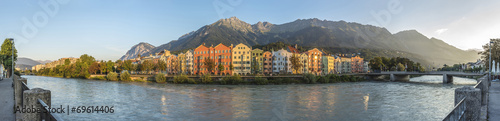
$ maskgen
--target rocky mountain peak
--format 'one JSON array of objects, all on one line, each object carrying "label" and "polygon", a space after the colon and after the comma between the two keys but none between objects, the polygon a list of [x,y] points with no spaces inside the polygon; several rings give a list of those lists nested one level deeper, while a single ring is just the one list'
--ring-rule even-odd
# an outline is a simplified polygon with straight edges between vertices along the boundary
[{"label": "rocky mountain peak", "polygon": [[136,58],[138,54],[142,55],[149,52],[156,47],[148,43],[144,42],[140,42],[139,44],[133,46],[125,55],[120,58],[120,60],[127,60],[131,59]]},{"label": "rocky mountain peak", "polygon": [[242,21],[236,17],[229,17],[231,18],[221,19],[216,22],[210,25],[213,26],[222,26],[236,30],[241,31],[246,33],[247,32],[253,32],[252,29],[251,25],[243,21]]}]

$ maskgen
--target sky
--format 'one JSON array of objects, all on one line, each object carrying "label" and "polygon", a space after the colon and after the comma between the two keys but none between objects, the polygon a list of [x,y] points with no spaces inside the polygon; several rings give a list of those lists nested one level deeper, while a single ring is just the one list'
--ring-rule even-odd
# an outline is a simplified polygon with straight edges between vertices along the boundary
[{"label": "sky", "polygon": [[20,57],[26,57],[36,60],[55,60],[65,57],[78,57],[83,54],[89,54],[99,60],[117,60],[127,52],[132,46],[142,42],[146,42],[158,46],[177,39],[183,35],[224,18],[235,16],[244,21],[253,24],[261,21],[265,21],[275,24],[287,23],[299,19],[317,18],[322,20],[355,22],[383,27],[394,33],[405,30],[416,30],[430,38],[434,37],[463,50],[472,49],[480,49],[492,38],[500,38],[500,9],[495,9],[496,6],[500,6],[500,1],[496,0],[350,0],[317,0],[313,1],[269,0],[150,0],[143,1],[137,0],[0,0],[0,38],[14,38]]}]

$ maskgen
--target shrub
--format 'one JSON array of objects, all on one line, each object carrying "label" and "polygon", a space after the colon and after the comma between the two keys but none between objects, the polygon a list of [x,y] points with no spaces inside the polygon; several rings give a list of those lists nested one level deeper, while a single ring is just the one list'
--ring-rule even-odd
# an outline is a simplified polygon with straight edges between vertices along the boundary
[{"label": "shrub", "polygon": [[329,80],[327,76],[320,76],[318,80],[319,83],[329,83]]},{"label": "shrub", "polygon": [[223,81],[226,81],[223,83],[235,84],[239,84],[243,83],[243,81],[239,75],[235,75],[233,76],[227,76],[223,78]]},{"label": "shrub", "polygon": [[308,73],[309,74],[304,74],[303,77],[304,83],[307,83],[312,84],[316,83],[317,79],[315,75]]},{"label": "shrub", "polygon": [[106,75],[107,80],[114,81],[118,81],[118,74],[114,72],[111,72]]},{"label": "shrub", "polygon": [[106,80],[106,77],[104,76],[94,76],[96,77],[91,77],[91,79],[96,80]]},{"label": "shrub", "polygon": [[204,74],[206,75],[202,75],[201,78],[201,82],[205,84],[207,84],[212,83],[212,79],[209,74]]},{"label": "shrub", "polygon": [[133,81],[138,82],[146,82],[146,80],[138,79],[133,79]]},{"label": "shrub", "polygon": [[255,80],[255,84],[260,85],[266,85],[270,82],[265,78],[259,77],[256,77]]},{"label": "shrub", "polygon": [[167,79],[163,73],[160,73],[155,76],[155,81],[158,83],[162,83],[166,82]]},{"label": "shrub", "polygon": [[[176,84],[187,83],[190,79],[190,78],[186,75],[180,74],[182,75],[174,76],[173,82]],[[193,79],[191,79],[191,80],[195,80]]]},{"label": "shrub", "polygon": [[129,72],[127,71],[123,71],[120,75],[120,80],[123,81],[130,81],[131,80],[130,76],[131,76]]}]

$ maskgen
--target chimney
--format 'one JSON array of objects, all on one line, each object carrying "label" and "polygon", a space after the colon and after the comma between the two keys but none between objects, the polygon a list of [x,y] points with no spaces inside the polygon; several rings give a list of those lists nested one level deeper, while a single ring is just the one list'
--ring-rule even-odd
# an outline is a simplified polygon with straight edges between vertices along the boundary
[{"label": "chimney", "polygon": [[202,44],[205,45],[205,43]]},{"label": "chimney", "polygon": [[298,49],[298,47],[296,43],[295,45],[295,49]]}]

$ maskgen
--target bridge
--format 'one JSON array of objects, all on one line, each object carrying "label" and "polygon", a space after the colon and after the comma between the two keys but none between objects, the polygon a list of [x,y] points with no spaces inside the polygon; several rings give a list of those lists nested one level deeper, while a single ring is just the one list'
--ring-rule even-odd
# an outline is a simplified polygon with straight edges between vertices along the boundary
[{"label": "bridge", "polygon": [[453,76],[465,77],[469,77],[482,76],[486,75],[488,73],[471,73],[459,72],[443,71],[423,72],[425,73],[413,72],[407,72],[393,71],[389,71],[391,72],[371,73],[365,73],[353,74],[356,75],[363,76],[367,77],[371,79],[379,80],[387,78],[385,77],[389,75],[390,81],[409,81],[410,77],[410,75],[442,75],[443,77],[443,83],[449,83],[453,82]]}]

